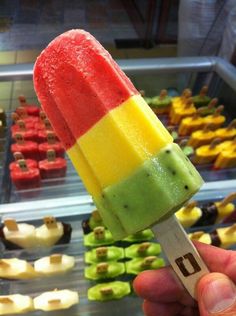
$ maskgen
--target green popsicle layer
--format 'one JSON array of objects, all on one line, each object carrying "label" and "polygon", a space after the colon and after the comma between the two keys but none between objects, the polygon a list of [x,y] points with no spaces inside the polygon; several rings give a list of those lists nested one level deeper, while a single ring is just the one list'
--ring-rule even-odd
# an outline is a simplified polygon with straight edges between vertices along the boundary
[{"label": "green popsicle layer", "polygon": [[177,144],[170,144],[165,147],[154,157],[144,162],[132,175],[116,184],[105,188],[100,199],[94,200],[106,225],[113,235],[114,239],[121,239],[127,236],[138,232],[154,224],[164,218],[171,215],[183,205],[193,194],[197,192],[203,183],[203,181],[199,174],[188,158],[184,154]]}]

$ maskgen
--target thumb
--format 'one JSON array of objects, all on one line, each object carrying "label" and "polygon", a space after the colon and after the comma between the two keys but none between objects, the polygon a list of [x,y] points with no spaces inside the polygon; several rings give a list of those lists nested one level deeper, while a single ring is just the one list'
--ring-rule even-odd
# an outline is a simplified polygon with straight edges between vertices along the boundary
[{"label": "thumb", "polygon": [[236,315],[236,287],[234,283],[225,275],[220,273],[211,273],[203,277],[202,277],[198,284],[197,289],[197,294],[200,313],[201,316],[223,316],[221,315],[227,316],[231,316]]}]

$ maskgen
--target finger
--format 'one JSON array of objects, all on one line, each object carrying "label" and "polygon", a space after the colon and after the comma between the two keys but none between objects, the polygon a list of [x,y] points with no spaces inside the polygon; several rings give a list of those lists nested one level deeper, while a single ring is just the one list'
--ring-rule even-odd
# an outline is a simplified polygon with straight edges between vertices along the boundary
[{"label": "finger", "polygon": [[181,283],[175,274],[171,267],[167,267],[157,270],[151,270],[143,272],[137,276],[133,283],[134,288],[137,294],[143,298],[153,302],[157,301],[161,303],[179,302],[185,305],[192,306],[195,304],[189,293],[184,289]]},{"label": "finger", "polygon": [[235,283],[236,281],[236,252],[228,250],[220,249],[217,247],[211,246],[198,242],[194,242],[195,245],[199,252],[199,253],[205,262],[211,272],[219,272],[228,275]]},{"label": "finger", "polygon": [[197,294],[200,312],[200,316],[236,316],[236,289],[235,285],[226,275],[219,273],[210,273],[202,278],[199,282],[197,288]]},{"label": "finger", "polygon": [[145,300],[143,304],[143,310],[145,315],[148,316],[175,316],[179,315],[180,311],[181,311],[182,307],[180,304],[176,303],[167,305],[167,304],[156,303],[154,302],[149,301]]},{"label": "finger", "polygon": [[[146,271],[142,273],[135,279],[134,283],[134,287],[137,294],[145,299],[153,301],[157,301],[165,303],[178,301],[189,306],[193,306],[194,301],[183,287],[181,283],[173,271],[170,267],[167,267],[159,270]],[[210,271],[216,272],[216,271],[227,274],[233,281],[236,281],[236,253],[232,251],[225,250],[197,242],[195,242],[195,245]]]}]

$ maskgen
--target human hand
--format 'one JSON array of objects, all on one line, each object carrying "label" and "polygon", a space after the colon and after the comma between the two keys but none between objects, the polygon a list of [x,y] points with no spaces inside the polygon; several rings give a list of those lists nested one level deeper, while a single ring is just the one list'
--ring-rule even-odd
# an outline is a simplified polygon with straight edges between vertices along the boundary
[{"label": "human hand", "polygon": [[211,273],[201,278],[197,285],[196,292],[198,303],[192,299],[189,293],[185,290],[177,277],[171,267],[167,267],[157,270],[144,271],[134,279],[134,288],[137,294],[144,299],[143,308],[145,315],[150,316],[227,316],[236,316],[236,252],[222,249],[196,242],[195,245],[209,269]]}]

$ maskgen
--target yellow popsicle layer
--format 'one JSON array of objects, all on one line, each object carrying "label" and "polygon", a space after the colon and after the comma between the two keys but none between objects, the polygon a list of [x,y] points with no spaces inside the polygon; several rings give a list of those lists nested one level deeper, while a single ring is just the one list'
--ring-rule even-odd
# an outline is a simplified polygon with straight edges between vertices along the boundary
[{"label": "yellow popsicle layer", "polygon": [[[76,150],[71,149],[69,154],[72,160],[77,164],[76,160],[82,161],[83,166],[89,162],[89,168],[96,177],[102,189],[117,182],[126,177],[131,173],[146,160],[156,154],[164,147],[168,144],[173,142],[172,137],[139,94],[130,98],[119,106],[111,111],[106,115],[85,134],[76,141],[85,159],[80,159],[82,154],[75,153]],[[88,166],[85,167],[86,170],[81,170],[83,167],[78,165],[76,169],[80,168],[80,174],[88,172]],[[74,154],[80,157],[74,158]]]}]

